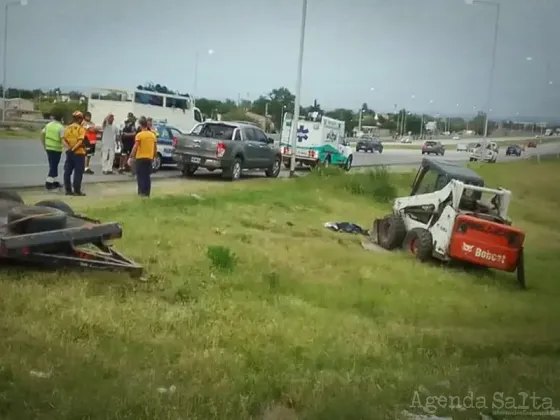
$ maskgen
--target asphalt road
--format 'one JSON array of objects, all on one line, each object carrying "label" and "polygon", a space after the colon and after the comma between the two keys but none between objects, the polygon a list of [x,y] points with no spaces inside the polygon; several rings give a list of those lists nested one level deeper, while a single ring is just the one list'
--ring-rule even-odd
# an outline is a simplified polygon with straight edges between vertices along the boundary
[{"label": "asphalt road", "polygon": [[[0,187],[34,187],[43,185],[47,171],[46,157],[38,141],[16,140],[0,140]],[[419,150],[409,150],[387,149],[381,154],[375,154],[360,152],[354,155],[354,166],[397,165],[418,165],[423,157]],[[85,175],[85,183],[107,182],[129,180],[129,175],[113,175],[107,176],[100,174],[101,170],[99,156],[94,156],[92,168],[96,173],[95,175]],[[527,149],[524,158],[538,153],[545,154],[560,153],[560,143],[547,143],[539,145],[537,149]],[[457,162],[464,162],[468,161],[469,154],[465,152],[447,151],[444,157],[434,157],[440,159]],[[166,178],[179,176],[178,171],[172,168],[167,168],[154,175],[155,178]],[[505,157],[505,146],[500,152],[499,161],[521,159],[518,157]]]}]

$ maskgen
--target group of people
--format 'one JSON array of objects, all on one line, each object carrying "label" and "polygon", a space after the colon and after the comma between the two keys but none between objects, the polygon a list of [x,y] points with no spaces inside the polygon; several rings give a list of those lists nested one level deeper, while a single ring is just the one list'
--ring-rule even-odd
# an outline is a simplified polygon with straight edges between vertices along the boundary
[{"label": "group of people", "polygon": [[[97,139],[97,128],[92,121],[91,113],[76,111],[72,114],[72,123],[65,127],[63,123],[63,115],[54,113],[52,120],[41,131],[41,141],[47,156],[49,168],[45,184],[46,190],[57,190],[63,187],[67,195],[78,196],[85,196],[82,186],[84,174],[94,174],[90,167],[92,157],[95,155]],[[149,197],[151,192],[151,182],[152,162],[157,152],[157,132],[153,129],[151,119],[142,117],[137,120],[133,114],[129,113],[122,130],[121,138],[122,148],[118,171],[124,173],[127,166],[131,168],[133,174],[137,180],[138,192],[140,196]],[[102,147],[101,151],[102,169],[103,174],[112,174],[117,141],[120,131],[117,126],[114,115],[110,114],[103,119],[101,138]],[[66,156],[63,174],[63,186],[58,180],[59,167],[63,152]]]}]

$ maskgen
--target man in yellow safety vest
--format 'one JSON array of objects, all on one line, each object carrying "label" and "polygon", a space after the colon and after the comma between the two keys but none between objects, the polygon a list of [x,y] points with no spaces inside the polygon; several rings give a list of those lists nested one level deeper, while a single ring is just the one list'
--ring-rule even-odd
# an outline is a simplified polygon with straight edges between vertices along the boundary
[{"label": "man in yellow safety vest", "polygon": [[49,167],[45,184],[45,188],[48,190],[60,189],[61,185],[58,179],[58,170],[63,150],[64,125],[62,123],[62,113],[57,110],[53,110],[52,117],[52,121],[46,124],[41,133],[41,142],[46,153]]}]

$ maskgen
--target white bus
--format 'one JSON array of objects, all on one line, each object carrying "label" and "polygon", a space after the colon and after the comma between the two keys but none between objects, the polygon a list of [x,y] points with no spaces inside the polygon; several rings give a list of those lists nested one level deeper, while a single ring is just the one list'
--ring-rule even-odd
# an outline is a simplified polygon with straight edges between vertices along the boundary
[{"label": "white bus", "polygon": [[137,89],[133,90],[98,88],[92,88],[88,95],[88,111],[92,113],[93,121],[99,124],[111,112],[115,117],[115,121],[119,124],[123,124],[130,111],[138,118],[142,116],[149,117],[159,121],[164,121],[184,132],[190,132],[194,126],[203,120],[200,110],[192,105],[191,98],[179,95],[165,94]]}]

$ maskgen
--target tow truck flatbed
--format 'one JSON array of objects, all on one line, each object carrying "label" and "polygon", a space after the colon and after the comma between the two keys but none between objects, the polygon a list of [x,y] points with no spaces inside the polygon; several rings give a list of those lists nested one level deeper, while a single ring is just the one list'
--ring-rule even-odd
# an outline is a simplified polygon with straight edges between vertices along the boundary
[{"label": "tow truck flatbed", "polygon": [[[39,206],[25,206],[22,201],[18,201],[7,199],[0,194],[0,267],[3,262],[23,263],[28,266],[37,265],[55,268],[66,267],[74,267],[91,268],[105,270],[121,270],[129,273],[135,277],[139,277],[143,271],[143,267],[114,249],[108,242],[112,240],[121,238],[123,234],[122,226],[117,222],[106,223],[80,215],[74,213],[67,204],[56,200],[49,200],[39,203]],[[13,228],[19,224],[42,218],[57,217],[59,222],[63,221],[58,228],[53,224],[52,230],[46,225],[38,231],[28,232]],[[14,214],[21,213],[23,208],[31,215],[14,220]]]}]

